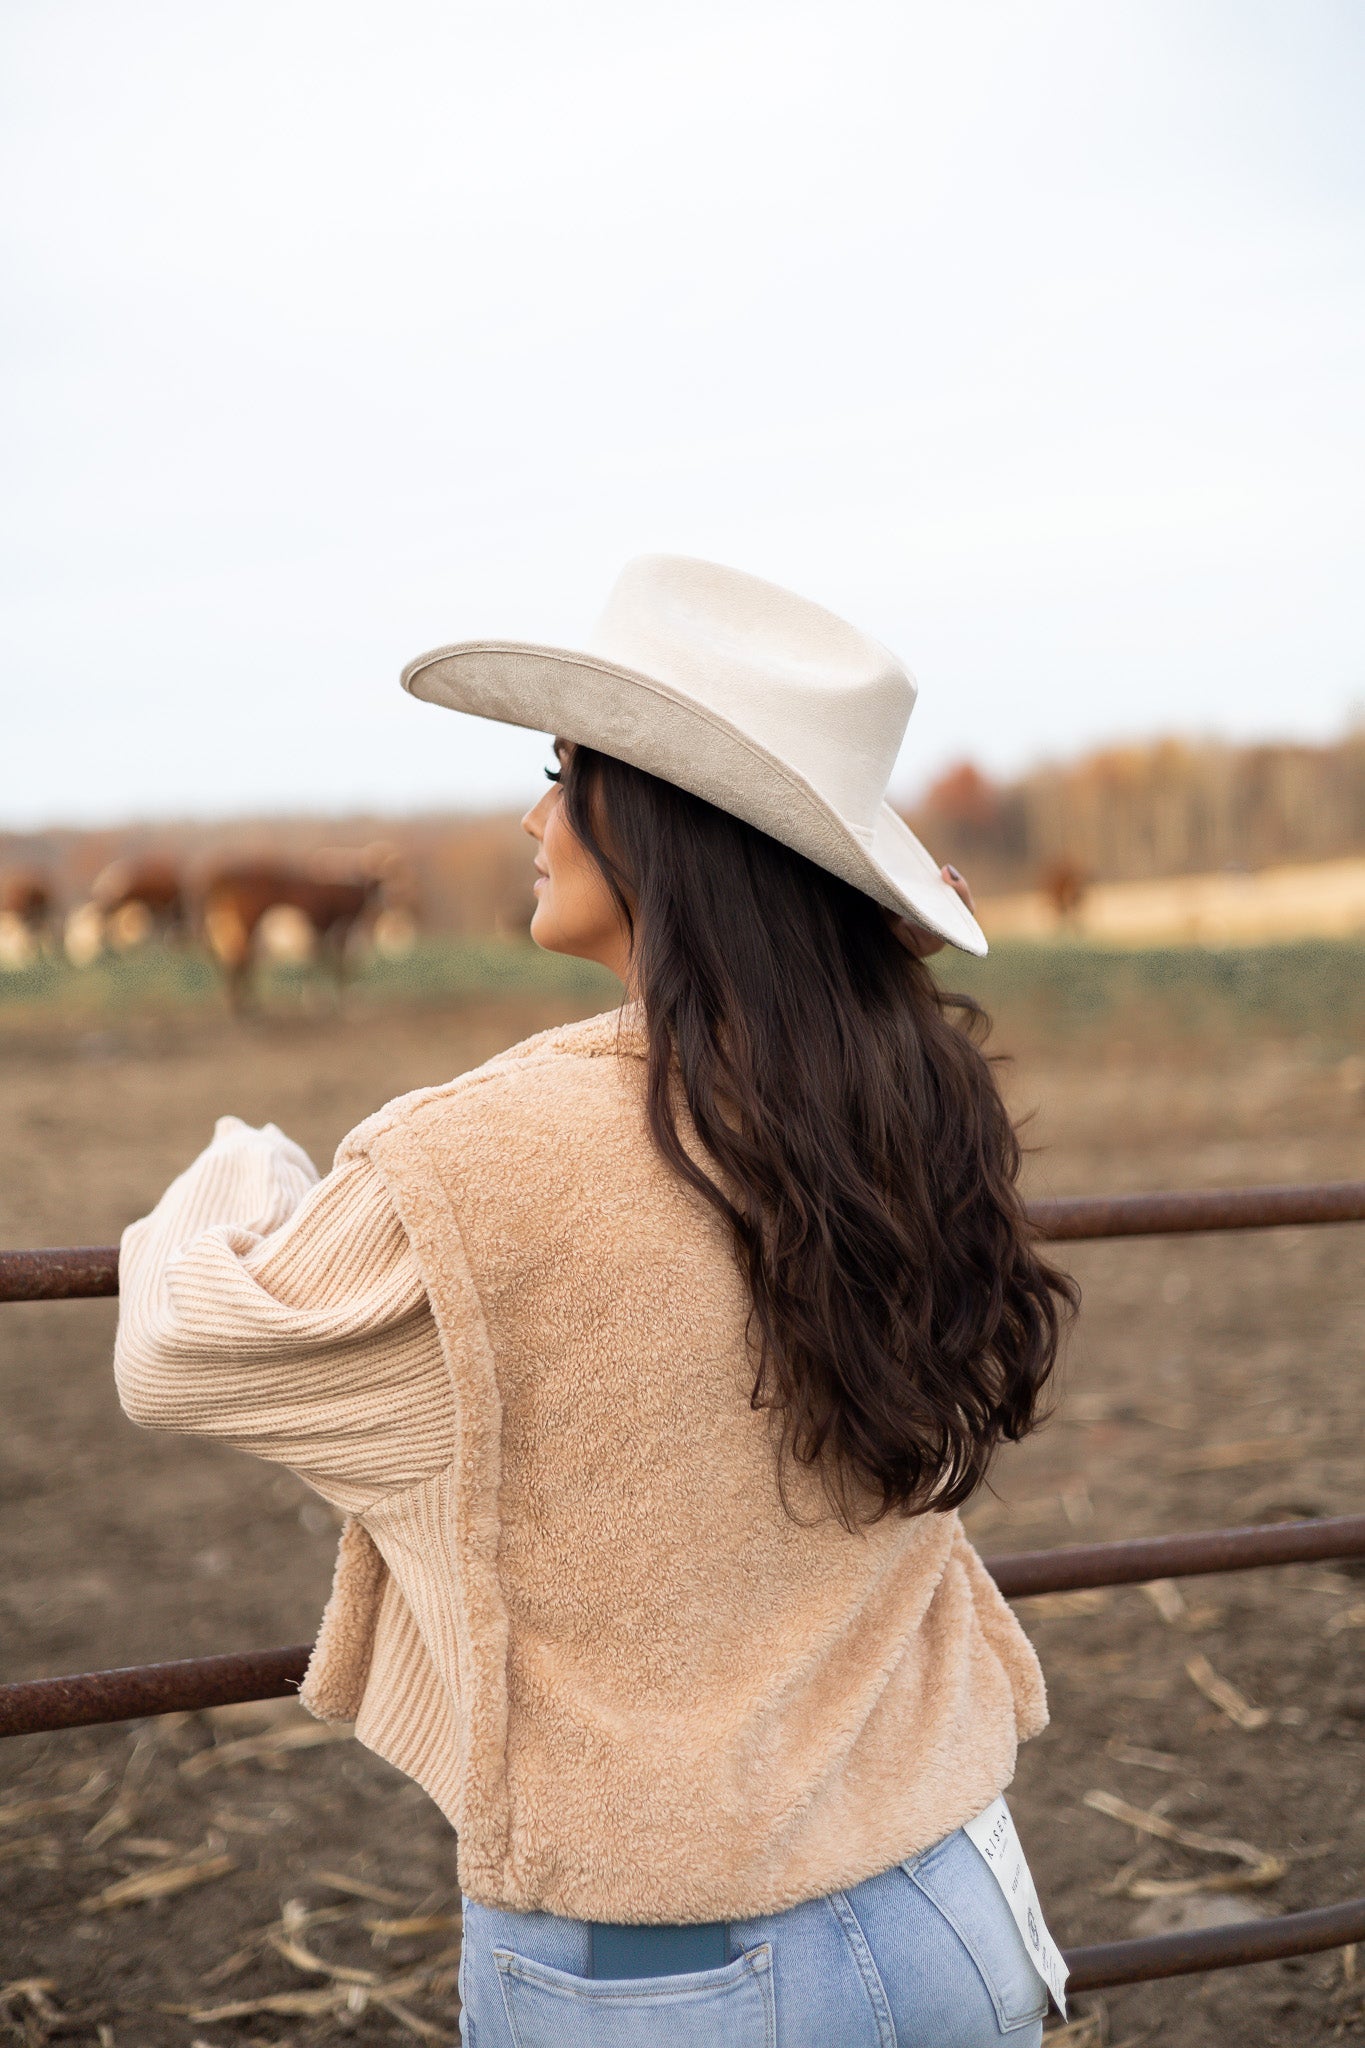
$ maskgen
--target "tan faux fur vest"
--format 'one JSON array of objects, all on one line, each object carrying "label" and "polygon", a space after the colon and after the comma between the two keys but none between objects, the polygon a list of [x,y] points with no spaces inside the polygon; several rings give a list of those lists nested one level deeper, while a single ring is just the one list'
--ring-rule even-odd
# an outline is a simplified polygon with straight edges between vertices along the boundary
[{"label": "tan faux fur vest", "polygon": [[450,1084],[401,1100],[357,1128],[337,1158],[367,1157],[383,1177],[421,1268],[454,1388],[454,1453],[437,1477],[370,1507],[348,1535],[305,1697],[317,1712],[358,1716],[358,1734],[431,1789],[458,1828],[461,1884],[483,1903],[622,1922],[752,1917],[855,1883],[933,1842],[984,1808],[1012,1776],[1017,1742],[1045,1725],[1043,1681],[1030,1645],[951,1514],[887,1520],[851,1535],[828,1514],[814,1479],[793,1475],[791,1515],[779,1499],[770,1418],[751,1409],[745,1295],[722,1223],[658,1158],[646,1126],[642,1029],[629,1010],[537,1038]]}]

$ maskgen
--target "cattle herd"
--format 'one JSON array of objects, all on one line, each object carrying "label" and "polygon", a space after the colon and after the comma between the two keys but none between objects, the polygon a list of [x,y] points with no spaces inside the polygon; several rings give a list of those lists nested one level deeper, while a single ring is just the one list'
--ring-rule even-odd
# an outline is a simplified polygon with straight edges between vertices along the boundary
[{"label": "cattle herd", "polygon": [[254,997],[256,972],[265,958],[312,961],[341,989],[350,964],[367,943],[398,951],[416,929],[411,872],[395,848],[379,842],[365,848],[317,854],[305,863],[267,857],[234,859],[196,872],[162,856],[126,857],[106,866],[79,900],[65,904],[51,875],[33,867],[0,872],[0,967],[19,968],[63,954],[76,967],[86,967],[109,952],[125,952],[151,942],[204,949],[217,965],[233,1010],[245,1009]]}]

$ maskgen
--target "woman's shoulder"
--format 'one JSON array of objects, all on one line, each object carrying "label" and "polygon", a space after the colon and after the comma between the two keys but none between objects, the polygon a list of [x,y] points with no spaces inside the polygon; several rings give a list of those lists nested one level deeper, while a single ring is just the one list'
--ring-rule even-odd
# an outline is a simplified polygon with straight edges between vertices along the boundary
[{"label": "woman's shoulder", "polygon": [[475,1126],[507,1116],[535,1112],[537,1106],[600,1093],[622,1059],[642,1059],[647,1044],[638,1005],[627,1004],[618,1009],[536,1033],[449,1081],[395,1098],[352,1130],[337,1149],[335,1165],[366,1155],[389,1134],[438,1124],[445,1127]]}]

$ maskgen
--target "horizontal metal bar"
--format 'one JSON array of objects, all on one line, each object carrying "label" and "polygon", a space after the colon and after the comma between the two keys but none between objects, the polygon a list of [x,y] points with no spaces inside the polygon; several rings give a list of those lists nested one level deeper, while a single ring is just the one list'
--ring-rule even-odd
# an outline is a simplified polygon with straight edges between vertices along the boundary
[{"label": "horizontal metal bar", "polygon": [[993,1556],[984,1561],[1004,1595],[1013,1599],[1042,1594],[1272,1566],[1365,1556],[1365,1515],[1361,1515],[1073,1546]]},{"label": "horizontal metal bar", "polygon": [[[302,1681],[310,1646],[299,1645],[271,1651],[188,1660],[0,1687],[0,1735],[13,1735],[287,1695]],[[1070,1991],[1079,1992],[1322,1951],[1365,1939],[1365,1898],[1335,1906],[1188,1934],[1091,1946],[1066,1951]]]},{"label": "horizontal metal bar", "polygon": [[[311,1647],[304,1644],[266,1651],[234,1654],[0,1685],[0,1736],[10,1736],[286,1696],[301,1684]],[[989,1570],[1010,1597],[1181,1574],[1365,1554],[1365,1516],[1314,1523],[1209,1532],[1191,1536],[1072,1547],[987,1560]],[[1216,1929],[1067,1950],[1070,1991],[1087,1991],[1318,1952],[1365,1939],[1365,1898],[1339,1905]]]},{"label": "horizontal metal bar", "polygon": [[[1317,1224],[1365,1221],[1365,1181],[1107,1196],[1040,1199],[1029,1205],[1029,1216],[1043,1237],[1055,1242],[1272,1227],[1288,1224]],[[0,1251],[0,1302],[112,1296],[118,1294],[117,1246]]]},{"label": "horizontal metal bar", "polygon": [[1068,1970],[1068,1994],[1309,1954],[1365,1940],[1365,1898],[1357,1898],[1337,1905],[1193,1932],[1097,1945],[1063,1951]]},{"label": "horizontal metal bar", "polygon": [[0,1737],[59,1730],[286,1696],[298,1688],[311,1652],[307,1644],[269,1650],[231,1654],[39,1679],[0,1686]]},{"label": "horizontal metal bar", "polygon": [[[0,1687],[0,1735],[12,1735],[288,1695],[302,1681],[310,1646],[299,1645],[270,1651],[188,1660]],[[1324,1908],[1198,1932],[1083,1947],[1065,1951],[1070,1992],[1087,1991],[1318,1952],[1365,1939],[1365,1897]]]},{"label": "horizontal metal bar", "polygon": [[[1233,1529],[998,1556],[984,1561],[1003,1593],[1009,1598],[1162,1578],[1365,1555],[1365,1515],[1312,1522]],[[307,1664],[309,1646],[301,1646],[34,1680],[0,1686],[0,1737],[60,1729],[281,1696],[297,1688]]]},{"label": "horizontal metal bar", "polygon": [[118,1246],[99,1246],[0,1251],[0,1302],[30,1301],[114,1296],[118,1291]]},{"label": "horizontal metal bar", "polygon": [[1068,1197],[1037,1200],[1029,1205],[1029,1215],[1043,1236],[1053,1242],[1272,1227],[1283,1225],[1339,1223],[1365,1220],[1365,1181],[1336,1183],[1273,1185],[1236,1189],[1190,1190],[1097,1197]]}]

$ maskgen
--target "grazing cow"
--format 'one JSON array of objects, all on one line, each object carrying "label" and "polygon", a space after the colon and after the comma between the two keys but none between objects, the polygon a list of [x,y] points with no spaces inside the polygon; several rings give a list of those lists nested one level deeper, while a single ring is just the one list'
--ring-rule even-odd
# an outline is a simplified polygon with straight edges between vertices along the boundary
[{"label": "grazing cow", "polygon": [[1040,878],[1042,891],[1062,924],[1069,924],[1076,921],[1087,892],[1087,879],[1083,870],[1071,857],[1064,855],[1056,858],[1045,868]]},{"label": "grazing cow", "polygon": [[128,944],[153,935],[169,940],[184,936],[188,927],[186,898],[178,870],[166,857],[126,857],[114,861],[98,875],[93,885],[91,899],[108,933]]},{"label": "grazing cow", "polygon": [[37,943],[45,942],[54,933],[56,921],[56,901],[47,877],[37,870],[17,869],[0,874],[0,914],[15,921]]},{"label": "grazing cow", "polygon": [[15,869],[0,874],[0,965],[14,971],[30,965],[39,954],[49,950],[56,935],[57,923],[56,901],[47,878],[37,870]]},{"label": "grazing cow", "polygon": [[332,970],[339,995],[344,981],[347,949],[353,935],[377,910],[383,883],[373,872],[352,877],[321,876],[281,863],[261,860],[240,862],[218,869],[206,881],[200,897],[200,923],[207,943],[224,975],[230,1007],[237,1013],[245,1008],[260,950],[261,927],[270,912],[283,908],[301,913],[315,936],[318,957]]},{"label": "grazing cow", "polygon": [[94,881],[90,898],[74,908],[66,920],[65,949],[74,966],[88,966],[111,947],[124,952],[156,936],[165,942],[179,941],[189,934],[188,904],[178,872],[172,862],[162,857],[132,857],[119,858],[102,870]]}]

